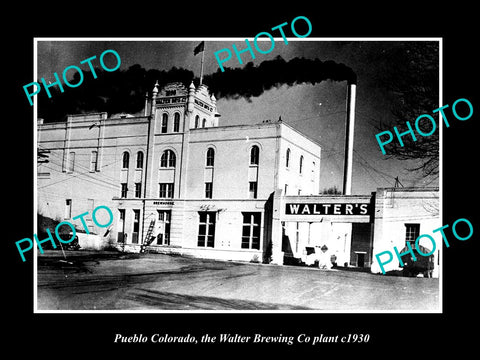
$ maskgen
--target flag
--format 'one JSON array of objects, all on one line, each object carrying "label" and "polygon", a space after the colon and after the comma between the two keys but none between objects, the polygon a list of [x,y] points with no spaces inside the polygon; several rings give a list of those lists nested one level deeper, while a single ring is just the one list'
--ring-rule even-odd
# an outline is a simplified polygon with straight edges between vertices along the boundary
[{"label": "flag", "polygon": [[199,53],[204,51],[204,41],[203,41],[197,45],[194,50],[194,56],[198,54]]}]

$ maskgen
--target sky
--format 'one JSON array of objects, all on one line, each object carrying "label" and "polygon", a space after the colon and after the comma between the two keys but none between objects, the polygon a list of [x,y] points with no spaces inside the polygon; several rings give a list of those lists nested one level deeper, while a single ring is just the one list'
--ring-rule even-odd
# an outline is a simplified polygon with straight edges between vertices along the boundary
[{"label": "sky", "polygon": [[[357,88],[353,166],[352,194],[369,194],[380,187],[393,187],[397,176],[403,186],[438,186],[438,179],[428,177],[424,178],[421,173],[413,173],[407,170],[418,164],[413,161],[398,160],[383,156],[374,136],[380,131],[375,126],[393,119],[391,112],[392,96],[382,83],[383,73],[395,72],[400,63],[385,64],[382,57],[390,46],[402,46],[402,42],[388,41],[330,41],[308,38],[302,39],[288,38],[288,45],[280,38],[275,38],[275,48],[268,54],[255,53],[255,60],[247,53],[242,54],[243,64],[234,56],[223,66],[240,68],[250,61],[256,66],[279,55],[287,61],[297,57],[303,57],[309,59],[332,60],[352,68],[357,75]],[[220,125],[253,124],[269,119],[276,120],[281,116],[282,120],[319,143],[322,149],[320,176],[320,189],[326,189],[334,186],[342,190],[347,84],[345,80],[337,82],[328,80],[315,84],[285,85],[265,91],[262,95],[248,99],[217,99],[217,111],[221,114]],[[174,66],[191,70],[196,76],[200,76],[201,53],[194,56],[193,49],[203,40],[207,41],[204,56],[204,75],[216,72],[219,67],[213,52],[226,48],[232,49],[232,43],[239,49],[245,48],[244,38],[180,39],[174,41],[165,39],[157,40],[101,41],[97,39],[79,41],[47,40],[38,39],[37,61],[37,77],[54,81],[53,72],[61,74],[66,66],[76,65],[87,71],[88,65],[79,62],[96,54],[98,60],[103,50],[112,49],[121,56],[121,71],[137,63],[146,69],[168,70]],[[262,49],[269,49],[270,41],[259,45]]]}]

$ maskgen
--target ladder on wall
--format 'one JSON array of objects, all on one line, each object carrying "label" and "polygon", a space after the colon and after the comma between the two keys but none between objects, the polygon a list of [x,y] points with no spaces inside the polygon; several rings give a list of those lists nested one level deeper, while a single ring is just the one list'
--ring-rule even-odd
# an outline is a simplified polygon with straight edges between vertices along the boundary
[{"label": "ladder on wall", "polygon": [[155,219],[152,219],[151,221],[148,229],[142,243],[140,252],[142,253],[145,252],[146,247],[152,243],[154,239],[154,237],[152,237],[153,230],[155,225]]}]

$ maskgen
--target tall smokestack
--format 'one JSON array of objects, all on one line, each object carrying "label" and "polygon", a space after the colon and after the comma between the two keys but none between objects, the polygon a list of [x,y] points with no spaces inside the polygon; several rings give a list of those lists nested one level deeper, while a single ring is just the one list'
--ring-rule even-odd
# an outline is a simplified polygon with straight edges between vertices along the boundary
[{"label": "tall smokestack", "polygon": [[343,195],[351,195],[353,160],[354,129],[355,115],[356,84],[349,83],[347,84],[346,115],[346,127],[345,150],[344,175],[343,182]]}]

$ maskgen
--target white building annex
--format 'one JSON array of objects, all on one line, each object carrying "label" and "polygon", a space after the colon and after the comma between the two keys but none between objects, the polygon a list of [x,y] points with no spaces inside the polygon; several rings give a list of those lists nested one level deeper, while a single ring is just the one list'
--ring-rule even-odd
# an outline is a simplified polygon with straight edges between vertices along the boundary
[{"label": "white building annex", "polygon": [[[155,84],[151,98],[146,99],[144,116],[119,115],[108,117],[106,113],[69,115],[66,122],[48,123],[38,120],[38,150],[48,153],[49,163],[39,163],[37,177],[38,213],[61,221],[70,220],[81,230],[81,221],[71,219],[102,204],[112,209],[115,218],[107,240],[110,245],[124,251],[146,251],[189,255],[198,257],[283,264],[299,262],[312,263],[312,255],[321,264],[371,268],[375,254],[394,245],[402,247],[416,235],[440,226],[438,211],[438,189],[379,189],[376,193],[364,195],[319,195],[321,148],[319,144],[280,120],[251,125],[221,126],[215,98],[205,85],[185,87],[182,83],[171,83],[161,89]],[[102,235],[106,230],[96,227],[91,218],[85,218],[90,232]],[[392,269],[398,269],[398,264],[392,263]],[[435,252],[435,265],[439,263]]]}]

